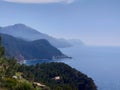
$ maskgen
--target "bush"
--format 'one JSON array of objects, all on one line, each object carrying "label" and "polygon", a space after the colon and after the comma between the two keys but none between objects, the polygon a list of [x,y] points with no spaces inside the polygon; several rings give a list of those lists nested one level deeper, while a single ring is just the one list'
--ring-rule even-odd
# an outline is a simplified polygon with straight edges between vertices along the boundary
[{"label": "bush", "polygon": [[31,83],[27,82],[22,82],[18,83],[18,85],[13,89],[16,90],[35,90]]},{"label": "bush", "polygon": [[15,79],[9,78],[4,78],[3,82],[3,86],[8,88],[9,90],[13,90],[13,88],[17,85],[17,81]]}]

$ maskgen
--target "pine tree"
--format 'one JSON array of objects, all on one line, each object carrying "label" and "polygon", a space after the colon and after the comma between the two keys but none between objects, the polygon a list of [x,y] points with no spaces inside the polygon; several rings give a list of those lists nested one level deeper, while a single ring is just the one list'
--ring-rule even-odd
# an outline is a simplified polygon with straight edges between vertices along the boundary
[{"label": "pine tree", "polygon": [[0,36],[0,58],[4,56],[5,55],[5,51],[3,46],[2,48],[2,40]]}]

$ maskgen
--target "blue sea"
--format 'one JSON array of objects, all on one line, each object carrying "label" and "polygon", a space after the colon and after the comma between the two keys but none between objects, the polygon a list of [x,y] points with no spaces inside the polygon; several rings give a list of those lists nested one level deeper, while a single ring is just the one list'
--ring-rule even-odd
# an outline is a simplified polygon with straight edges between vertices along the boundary
[{"label": "blue sea", "polygon": [[[59,60],[56,62],[63,62],[80,71],[86,74],[93,79],[96,84],[98,88],[98,90],[120,90],[120,47],[99,47],[83,46],[75,46],[73,47],[61,49],[62,52],[67,55],[72,57],[72,59],[69,59]],[[33,64],[47,62],[51,62],[51,60],[46,60],[44,61],[38,60],[34,61],[26,61],[27,64]]]}]

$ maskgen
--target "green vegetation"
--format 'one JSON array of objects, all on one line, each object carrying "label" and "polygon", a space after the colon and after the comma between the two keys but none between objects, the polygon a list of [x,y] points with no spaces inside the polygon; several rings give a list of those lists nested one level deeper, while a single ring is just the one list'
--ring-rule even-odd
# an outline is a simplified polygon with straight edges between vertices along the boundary
[{"label": "green vegetation", "polygon": [[[29,79],[28,80],[32,79],[31,78],[31,76],[35,78],[33,79],[38,82],[41,82],[48,86],[53,90],[96,90],[96,87],[92,79],[87,77],[87,76],[80,72],[63,63],[45,63],[43,64],[38,64],[34,66],[32,65],[33,66],[28,66],[22,65],[20,66],[19,71],[24,73],[24,77]],[[53,78],[57,76],[61,77],[60,78],[59,80],[56,80]]]},{"label": "green vegetation", "polygon": [[0,42],[0,90],[97,90],[97,89],[92,79],[80,72],[63,63],[49,63],[39,64],[28,66],[27,66],[23,64],[22,65],[18,64],[16,60],[14,58],[10,59],[6,58],[5,55],[4,49]]},{"label": "green vegetation", "polygon": [[[18,70],[20,66],[14,58],[10,59],[6,58],[4,49],[1,44],[1,37],[0,39],[0,90],[42,90],[41,88],[36,86],[36,87],[33,86],[33,82],[31,82],[27,80],[24,78],[20,78],[17,76],[21,76],[19,72],[18,71]],[[13,78],[16,77],[18,78]]]}]

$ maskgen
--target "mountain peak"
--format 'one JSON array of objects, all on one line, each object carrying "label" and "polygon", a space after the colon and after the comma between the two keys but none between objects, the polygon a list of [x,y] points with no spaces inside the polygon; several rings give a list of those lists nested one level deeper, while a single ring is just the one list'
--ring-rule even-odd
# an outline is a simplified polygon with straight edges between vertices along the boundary
[{"label": "mountain peak", "polygon": [[14,26],[27,26],[25,24],[19,23],[18,24],[14,24]]},{"label": "mountain peak", "polygon": [[13,26],[18,28],[20,27],[24,28],[22,27],[28,27],[24,24],[20,23],[16,24],[13,25]]},{"label": "mountain peak", "polygon": [[10,26],[4,27],[1,29],[0,28],[0,33],[7,34],[15,37],[29,41],[37,40],[41,39],[45,39],[49,41],[53,46],[61,48],[59,47],[67,47],[71,46],[70,43],[65,40],[57,39],[50,36],[46,34],[40,32],[35,29],[32,28],[24,24],[18,23],[19,24],[15,24]]}]

